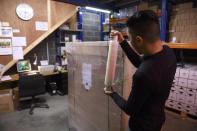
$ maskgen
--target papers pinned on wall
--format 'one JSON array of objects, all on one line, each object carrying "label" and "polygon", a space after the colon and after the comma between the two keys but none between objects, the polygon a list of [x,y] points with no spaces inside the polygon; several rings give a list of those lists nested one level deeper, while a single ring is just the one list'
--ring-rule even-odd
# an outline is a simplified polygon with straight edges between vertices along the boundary
[{"label": "papers pinned on wall", "polygon": [[20,33],[20,30],[18,29],[13,29],[13,33]]},{"label": "papers pinned on wall", "polygon": [[0,39],[0,55],[8,55],[12,54],[11,40],[12,39]]},{"label": "papers pinned on wall", "polygon": [[26,46],[27,41],[26,43],[26,37],[12,37],[12,46]]},{"label": "papers pinned on wall", "polygon": [[4,76],[3,75],[0,79],[1,81],[5,81],[13,79],[8,75]]},{"label": "papers pinned on wall", "polygon": [[[12,27],[4,27],[0,26],[0,37],[12,37],[13,36]],[[2,24],[2,23],[1,22],[1,24]]]},{"label": "papers pinned on wall", "polygon": [[21,47],[13,47],[13,59],[15,60],[24,59],[23,54],[23,48]]},{"label": "papers pinned on wall", "polygon": [[37,21],[35,22],[36,30],[43,31],[47,31],[48,29],[48,22],[41,21]]},{"label": "papers pinned on wall", "polygon": [[9,26],[10,26],[9,22],[2,22],[2,24],[1,22],[2,26],[8,27]]}]

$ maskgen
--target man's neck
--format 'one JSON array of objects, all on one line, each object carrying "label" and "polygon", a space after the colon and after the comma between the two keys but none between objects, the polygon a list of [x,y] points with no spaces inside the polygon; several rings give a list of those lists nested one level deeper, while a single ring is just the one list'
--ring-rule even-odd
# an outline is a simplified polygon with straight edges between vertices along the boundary
[{"label": "man's neck", "polygon": [[152,44],[147,44],[146,50],[144,54],[144,56],[150,56],[155,54],[163,50],[163,46],[162,41],[160,41],[160,40]]}]

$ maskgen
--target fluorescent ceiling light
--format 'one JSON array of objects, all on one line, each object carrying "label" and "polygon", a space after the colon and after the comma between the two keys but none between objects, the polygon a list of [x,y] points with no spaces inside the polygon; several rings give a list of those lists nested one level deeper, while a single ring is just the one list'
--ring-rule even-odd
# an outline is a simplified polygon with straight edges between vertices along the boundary
[{"label": "fluorescent ceiling light", "polygon": [[98,8],[90,7],[86,6],[85,9],[96,11],[110,14],[111,11],[107,10],[100,9]]}]

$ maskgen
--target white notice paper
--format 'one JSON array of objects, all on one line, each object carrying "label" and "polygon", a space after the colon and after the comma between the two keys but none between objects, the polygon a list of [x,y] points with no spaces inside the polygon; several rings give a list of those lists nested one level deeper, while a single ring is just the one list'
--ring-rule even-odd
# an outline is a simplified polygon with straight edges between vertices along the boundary
[{"label": "white notice paper", "polygon": [[92,65],[91,64],[83,63],[82,66],[82,83],[84,86],[86,90],[90,90],[90,89],[92,86]]},{"label": "white notice paper", "polygon": [[47,31],[48,29],[48,22],[41,21],[37,21],[35,22],[36,30],[44,31]]},{"label": "white notice paper", "polygon": [[26,37],[12,37],[12,46],[26,46],[27,41],[26,43]]},{"label": "white notice paper", "polygon": [[13,29],[13,33],[20,33],[20,30],[18,29]]},{"label": "white notice paper", "polygon": [[1,81],[5,81],[13,79],[8,75],[4,76],[3,75],[0,79]]},{"label": "white notice paper", "polygon": [[23,48],[21,47],[13,47],[13,59],[15,60],[24,59],[23,54]]},{"label": "white notice paper", "polygon": [[2,26],[6,26],[6,27],[10,26],[9,22],[2,22]]}]

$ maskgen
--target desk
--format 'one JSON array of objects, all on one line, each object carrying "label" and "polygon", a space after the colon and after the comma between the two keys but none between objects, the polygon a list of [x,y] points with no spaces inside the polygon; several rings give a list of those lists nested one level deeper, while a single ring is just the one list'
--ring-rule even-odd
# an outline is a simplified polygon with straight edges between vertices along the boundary
[{"label": "desk", "polygon": [[[20,80],[19,79],[19,74],[14,74],[9,76],[12,78],[9,80],[4,81],[0,81],[0,85],[1,83],[12,82]],[[67,73],[67,70],[65,70],[61,72],[54,72],[42,74],[43,76],[47,76],[56,75],[60,73]]]},{"label": "desk", "polygon": [[[68,93],[67,80],[67,70],[66,70],[59,72],[55,72],[42,74],[45,78],[47,83],[52,82],[56,82],[59,89],[63,91],[63,94],[67,94]],[[0,81],[0,90],[3,89],[8,89],[17,87],[19,78],[19,74],[14,74],[9,76],[12,78],[9,80],[4,81]]]}]

